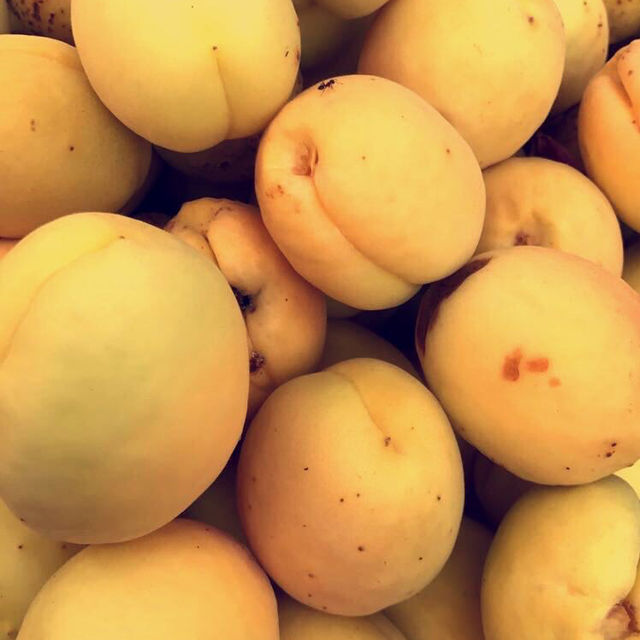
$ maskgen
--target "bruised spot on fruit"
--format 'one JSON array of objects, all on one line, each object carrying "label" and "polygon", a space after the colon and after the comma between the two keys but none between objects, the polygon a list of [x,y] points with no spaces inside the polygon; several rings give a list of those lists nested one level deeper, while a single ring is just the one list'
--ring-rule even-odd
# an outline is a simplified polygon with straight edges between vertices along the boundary
[{"label": "bruised spot on fruit", "polygon": [[637,614],[634,606],[626,600],[622,600],[613,606],[603,622],[602,627],[603,637],[607,640],[617,640],[625,638],[632,634],[638,634],[640,630],[638,625]]},{"label": "bruised spot on fruit", "polygon": [[250,313],[255,311],[255,307],[253,299],[253,296],[242,291],[235,287],[232,287],[232,290],[242,313]]},{"label": "bruised spot on fruit", "polygon": [[549,362],[548,358],[543,357],[527,360],[525,364],[526,367],[529,371],[537,373],[546,372],[549,367]]},{"label": "bruised spot on fruit", "polygon": [[416,323],[416,345],[424,356],[426,335],[437,319],[438,311],[442,302],[451,295],[472,275],[483,268],[490,262],[491,258],[485,257],[471,260],[457,271],[449,276],[429,286],[421,301]]},{"label": "bruised spot on fruit", "polygon": [[502,369],[502,377],[507,380],[513,382],[518,380],[520,376],[520,371],[519,369],[522,358],[522,353],[520,349],[515,349],[512,353],[505,356]]},{"label": "bruised spot on fruit", "polygon": [[358,551],[363,552],[365,550],[364,546],[360,545],[359,547],[358,545]]},{"label": "bruised spot on fruit", "polygon": [[[296,155],[296,160],[292,170],[295,175],[308,176],[312,176],[316,165],[318,164],[319,158],[316,149],[311,149],[306,145],[299,145]],[[282,190],[281,195],[284,193]]]},{"label": "bruised spot on fruit", "polygon": [[250,367],[250,373],[254,373],[259,370],[264,366],[265,362],[265,357],[257,352],[253,350],[250,355],[249,363]]},{"label": "bruised spot on fruit", "polygon": [[384,438],[384,443],[385,447],[388,447],[391,441],[391,437],[388,436]]},{"label": "bruised spot on fruit", "polygon": [[524,246],[529,245],[530,235],[523,231],[519,231],[516,235],[514,239],[514,246]]},{"label": "bruised spot on fruit", "polygon": [[17,549],[21,550],[22,548],[23,550],[23,544],[19,544],[18,546],[17,544]]},{"label": "bruised spot on fruit", "polygon": [[560,379],[556,377],[553,377],[549,379],[549,386],[553,387],[557,387],[561,385],[561,383]]}]

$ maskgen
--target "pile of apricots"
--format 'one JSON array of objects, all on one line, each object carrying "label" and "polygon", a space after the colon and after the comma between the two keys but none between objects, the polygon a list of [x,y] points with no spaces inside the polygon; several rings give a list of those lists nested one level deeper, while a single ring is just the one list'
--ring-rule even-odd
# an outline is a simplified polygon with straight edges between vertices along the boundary
[{"label": "pile of apricots", "polygon": [[108,0],[0,0],[0,492],[0,640],[562,640],[619,640],[640,637],[640,0]]}]

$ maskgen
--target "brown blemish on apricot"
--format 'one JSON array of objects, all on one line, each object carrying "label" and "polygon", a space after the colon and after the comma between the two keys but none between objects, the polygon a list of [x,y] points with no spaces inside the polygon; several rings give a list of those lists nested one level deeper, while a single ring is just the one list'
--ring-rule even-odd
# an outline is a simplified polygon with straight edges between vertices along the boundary
[{"label": "brown blemish on apricot", "polygon": [[437,319],[439,309],[442,302],[451,295],[472,275],[483,268],[490,262],[491,258],[479,258],[473,259],[450,276],[431,285],[421,300],[416,323],[415,339],[417,347],[424,356],[426,335]]},{"label": "brown blemish on apricot", "polygon": [[553,387],[557,387],[561,385],[561,383],[560,379],[556,377],[553,377],[549,379],[549,386]]},{"label": "brown blemish on apricot", "polygon": [[259,370],[264,366],[266,360],[264,356],[255,351],[252,351],[249,358],[249,363],[250,373],[254,373]]},{"label": "brown blemish on apricot", "polygon": [[549,362],[548,358],[543,357],[531,359],[526,361],[525,365],[528,370],[532,372],[539,373],[548,371],[549,366]]},{"label": "brown blemish on apricot", "polygon": [[358,551],[363,552],[365,550],[364,546],[360,545],[359,547],[358,545]]},{"label": "brown blemish on apricot", "polygon": [[512,353],[505,356],[502,369],[502,377],[509,381],[517,381],[520,376],[519,366],[522,359],[522,353],[520,349],[515,349]]},{"label": "brown blemish on apricot", "polygon": [[384,443],[385,447],[388,447],[391,441],[391,437],[388,436],[384,438]]},{"label": "brown blemish on apricot", "polygon": [[514,239],[514,246],[525,246],[529,244],[529,242],[530,236],[526,233],[522,231],[521,231],[516,234],[516,235]]}]

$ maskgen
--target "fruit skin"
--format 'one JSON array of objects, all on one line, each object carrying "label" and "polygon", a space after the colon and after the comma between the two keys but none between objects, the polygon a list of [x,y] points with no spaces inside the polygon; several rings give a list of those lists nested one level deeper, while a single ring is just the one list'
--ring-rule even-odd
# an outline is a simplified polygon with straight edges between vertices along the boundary
[{"label": "fruit skin", "polygon": [[[260,143],[256,164],[256,193],[266,228],[296,271],[326,294],[343,303],[362,309],[379,309],[398,305],[412,296],[422,283],[442,278],[469,259],[479,239],[484,214],[485,196],[481,173],[469,147],[460,136],[429,104],[403,86],[382,78],[361,75],[339,76],[313,86],[289,102],[271,122]],[[425,190],[425,184],[438,184],[438,189]]]},{"label": "fruit skin", "polygon": [[355,358],[374,358],[388,362],[401,368],[420,380],[420,376],[407,357],[393,345],[368,329],[348,320],[329,320],[327,324],[327,331],[323,354],[318,368],[323,369],[342,361]]},{"label": "fruit skin", "polygon": [[20,238],[38,226],[62,215],[87,210],[118,211],[142,188],[151,166],[151,146],[127,129],[102,105],[87,81],[74,48],[57,40],[42,37],[10,34],[0,36],[0,82],[5,88],[0,95],[0,137],[3,141],[3,152],[0,156],[0,173],[4,179],[0,194],[0,236]]},{"label": "fruit skin", "polygon": [[76,545],[47,539],[26,527],[7,507],[0,499],[0,639],[5,640],[14,639],[29,605],[48,578],[65,562],[83,547]]},{"label": "fruit skin", "polygon": [[4,257],[17,243],[19,239],[10,239],[0,238],[0,258]]},{"label": "fruit skin", "polygon": [[581,102],[578,119],[578,139],[582,158],[588,174],[607,196],[621,219],[634,230],[640,230],[640,126],[640,81],[640,38],[620,49],[588,84]]},{"label": "fruit skin", "polygon": [[602,67],[606,61],[609,43],[609,28],[606,8],[603,0],[554,0],[561,14],[565,30],[566,46],[566,55],[563,76],[559,91],[551,111],[554,114],[562,112],[579,102],[588,82]]},{"label": "fruit skin", "polygon": [[588,640],[626,638],[630,619],[628,612],[640,604],[636,596],[628,597],[634,586],[640,550],[640,502],[631,488],[617,477],[611,476],[590,484],[574,487],[548,487],[533,489],[517,502],[500,525],[488,554],[482,584],[482,616],[486,640],[513,639],[514,633],[523,640],[545,640],[555,638],[578,638]]},{"label": "fruit skin", "polygon": [[536,157],[513,157],[487,169],[483,172],[487,196],[487,206],[483,231],[475,254],[516,245],[539,245],[566,251],[593,261],[617,276],[621,276],[623,259],[623,243],[619,224],[612,206],[599,188],[581,173],[566,164]]},{"label": "fruit skin", "polygon": [[[295,82],[299,64],[300,36],[296,15],[291,0],[248,0],[239,5],[222,0],[169,3],[159,12],[155,0],[141,0],[135,3],[119,0],[97,5],[93,0],[74,0],[72,4],[73,31],[80,58],[91,83],[105,105],[126,125],[150,142],[174,151],[193,152],[204,150],[230,138],[248,137],[261,131],[289,97]],[[144,16],[145,28],[140,30],[140,16]]]},{"label": "fruit skin", "polygon": [[0,369],[0,494],[14,513],[30,527],[54,539],[84,543],[114,542],[140,536],[168,522],[186,508],[218,476],[240,437],[247,407],[248,380],[246,331],[235,297],[219,269],[170,234],[137,220],[107,213],[83,213],[62,217],[25,236],[0,262],[0,347],[5,354]]},{"label": "fruit skin", "polygon": [[315,0],[317,4],[325,8],[344,19],[350,19],[367,16],[373,13],[386,3],[389,0]]},{"label": "fruit skin", "polygon": [[372,359],[354,359],[337,364],[320,373],[304,375],[282,385],[267,399],[251,423],[241,449],[238,472],[238,510],[248,542],[265,570],[288,594],[312,608],[339,615],[368,615],[413,595],[437,575],[452,550],[461,520],[464,491],[460,456],[449,421],[431,393],[411,375],[393,365]]},{"label": "fruit skin", "polygon": [[608,19],[610,31],[610,42],[614,44],[631,37],[638,35],[640,32],[640,0],[625,0],[623,3],[618,0],[603,0],[608,13]]},{"label": "fruit skin", "polygon": [[360,73],[377,75],[392,79],[412,89],[432,104],[460,133],[472,147],[482,168],[503,160],[515,153],[544,121],[555,99],[562,79],[565,54],[565,40],[561,16],[553,0],[530,0],[525,3],[508,0],[493,0],[489,12],[485,3],[474,0],[463,0],[453,3],[428,0],[394,0],[383,7],[369,31],[361,53],[358,69]]},{"label": "fruit skin", "polygon": [[328,614],[303,605],[285,595],[278,596],[278,608],[280,635],[280,640],[407,640],[405,636],[393,625],[387,617],[380,613],[362,617],[350,617]]},{"label": "fruit skin", "polygon": [[637,426],[640,416],[640,297],[625,282],[589,261],[567,253],[543,247],[521,246],[481,254],[449,279],[431,287],[424,298],[417,322],[416,345],[428,386],[438,398],[459,434],[492,460],[523,479],[543,484],[578,484],[594,480],[629,465],[640,457],[640,437]]},{"label": "fruit skin", "polygon": [[277,604],[270,583],[247,549],[222,532],[196,521],[178,519],[147,536],[121,544],[92,546],[82,551],[66,564],[47,582],[30,607],[19,635],[20,640],[69,640],[79,638],[110,640],[117,638],[197,638],[203,640],[278,640]]},{"label": "fruit skin", "polygon": [[472,638],[479,640],[483,639],[480,606],[480,594],[481,580],[485,559],[492,541],[492,534],[486,527],[464,516],[453,551],[442,570],[435,579],[418,594],[386,610],[385,613],[410,640],[430,640],[435,637],[445,640],[465,640]]},{"label": "fruit skin", "polygon": [[21,32],[53,38],[63,41],[69,44],[73,44],[73,37],[71,27],[71,0],[8,0],[9,5],[17,18],[22,28]]},{"label": "fruit skin", "polygon": [[247,361],[250,372],[250,383],[248,417],[252,417],[264,400],[277,386],[294,377],[315,370],[319,362],[325,342],[326,324],[326,308],[324,296],[294,271],[276,246],[262,223],[259,210],[253,206],[225,199],[204,198],[184,204],[178,213],[167,225],[167,230],[200,251],[217,265],[236,293],[242,309],[247,331],[249,351]]}]

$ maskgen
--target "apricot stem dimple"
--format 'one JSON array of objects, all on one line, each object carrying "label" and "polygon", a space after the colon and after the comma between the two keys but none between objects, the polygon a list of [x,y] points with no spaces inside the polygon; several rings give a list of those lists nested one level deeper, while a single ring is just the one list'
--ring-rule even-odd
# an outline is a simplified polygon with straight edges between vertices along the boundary
[{"label": "apricot stem dimple", "polygon": [[292,170],[295,175],[308,176],[312,176],[319,160],[318,154],[316,148],[310,148],[306,143],[298,146],[295,156],[295,163]]}]

